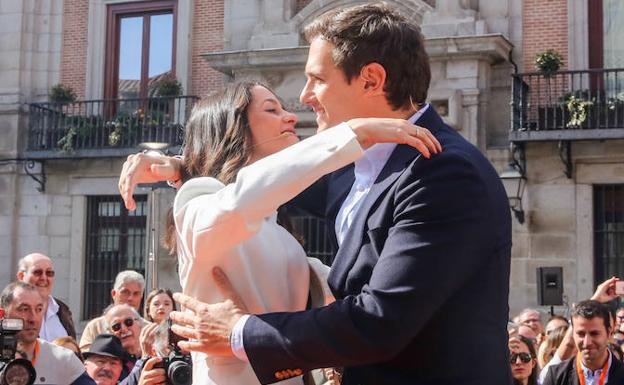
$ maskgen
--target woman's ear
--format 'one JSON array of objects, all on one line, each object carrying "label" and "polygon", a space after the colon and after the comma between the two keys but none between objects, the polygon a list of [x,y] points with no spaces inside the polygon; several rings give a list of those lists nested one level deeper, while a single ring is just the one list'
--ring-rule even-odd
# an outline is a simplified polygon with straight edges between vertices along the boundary
[{"label": "woman's ear", "polygon": [[360,74],[360,79],[363,83],[364,92],[374,96],[382,95],[385,96],[385,90],[384,92],[386,77],[386,73],[385,69],[380,63],[373,62],[366,65],[361,69]]}]

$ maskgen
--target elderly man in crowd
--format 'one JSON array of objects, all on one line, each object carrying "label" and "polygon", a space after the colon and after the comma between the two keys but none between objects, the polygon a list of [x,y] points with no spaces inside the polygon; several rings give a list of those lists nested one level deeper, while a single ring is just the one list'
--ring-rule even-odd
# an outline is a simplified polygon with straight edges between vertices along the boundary
[{"label": "elderly man in crowd", "polygon": [[517,323],[520,325],[525,325],[531,328],[535,333],[535,334],[539,335],[543,334],[544,329],[541,318],[541,313],[535,309],[527,308],[522,311],[517,317]]},{"label": "elderly man in crowd", "polygon": [[115,385],[119,380],[127,356],[123,348],[120,340],[116,336],[109,334],[101,334],[96,337],[92,343],[90,351],[84,353],[85,361],[85,368],[90,377],[95,381],[97,385]]},{"label": "elderly man in crowd", "polygon": [[[119,273],[116,277],[113,288],[111,291],[111,295],[114,305],[126,304],[132,307],[138,312],[141,304],[145,283],[144,277],[138,272],[131,270],[126,270]],[[107,326],[103,315],[93,319],[87,324],[83,332],[80,342],[80,347],[82,351],[87,351],[95,337],[100,334],[107,332]]]},{"label": "elderly man in crowd", "polygon": [[136,361],[141,358],[142,352],[140,339],[141,331],[146,321],[142,319],[134,307],[126,304],[120,304],[114,306],[107,310],[103,316],[107,327],[107,332],[112,334],[118,337],[124,350],[127,355],[127,359],[120,379],[124,379],[132,370]]},{"label": "elderly man in crowd", "polygon": [[0,295],[0,308],[4,309],[6,318],[23,319],[23,329],[17,334],[18,344],[18,350],[21,356],[29,360],[33,366],[36,372],[37,383],[64,385],[94,385],[93,381],[86,372],[82,363],[72,351],[53,344],[37,337],[42,324],[44,309],[44,301],[37,288],[29,283],[19,281],[9,284]]},{"label": "elderly man in crowd", "polygon": [[50,342],[57,338],[68,336],[76,338],[76,334],[72,314],[68,306],[58,299],[53,297],[52,294],[55,278],[55,271],[51,259],[46,255],[39,253],[31,253],[19,260],[18,265],[17,279],[22,282],[30,283],[37,288],[44,301],[43,319],[39,333],[39,338],[43,339]]}]

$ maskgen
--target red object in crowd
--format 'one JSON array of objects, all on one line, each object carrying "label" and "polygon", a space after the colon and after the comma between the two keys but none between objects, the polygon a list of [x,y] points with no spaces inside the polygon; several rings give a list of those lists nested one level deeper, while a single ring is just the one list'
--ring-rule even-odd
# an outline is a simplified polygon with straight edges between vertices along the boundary
[{"label": "red object in crowd", "polygon": [[4,309],[0,308],[0,319],[3,319],[5,315]]}]

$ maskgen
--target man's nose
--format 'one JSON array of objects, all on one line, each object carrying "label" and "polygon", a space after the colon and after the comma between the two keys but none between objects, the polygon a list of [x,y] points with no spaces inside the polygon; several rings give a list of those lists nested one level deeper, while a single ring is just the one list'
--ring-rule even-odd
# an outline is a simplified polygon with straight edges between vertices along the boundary
[{"label": "man's nose", "polygon": [[301,104],[305,104],[304,105],[309,103],[310,95],[311,95],[310,88],[310,82],[308,81],[306,81],[306,83],[300,94],[300,95],[299,99]]}]

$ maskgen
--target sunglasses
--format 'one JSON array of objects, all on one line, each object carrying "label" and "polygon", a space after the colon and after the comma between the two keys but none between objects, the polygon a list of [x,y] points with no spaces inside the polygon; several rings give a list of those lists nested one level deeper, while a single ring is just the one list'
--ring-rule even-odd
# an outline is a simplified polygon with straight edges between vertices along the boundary
[{"label": "sunglasses", "polygon": [[55,271],[53,270],[48,270],[44,271],[43,269],[36,269],[31,272],[31,274],[37,277],[40,277],[45,274],[47,277],[52,278],[55,276]]},{"label": "sunglasses", "polygon": [[129,328],[133,326],[135,321],[135,320],[139,320],[135,318],[127,318],[121,322],[117,323],[111,325],[111,329],[113,332],[117,332],[122,329],[121,328],[122,323],[127,327]]},{"label": "sunglasses", "polygon": [[529,353],[523,352],[519,352],[521,353],[512,353],[510,356],[510,362],[511,364],[515,364],[518,358],[520,358],[521,362],[527,364],[525,363],[529,363],[532,359],[531,355]]}]

